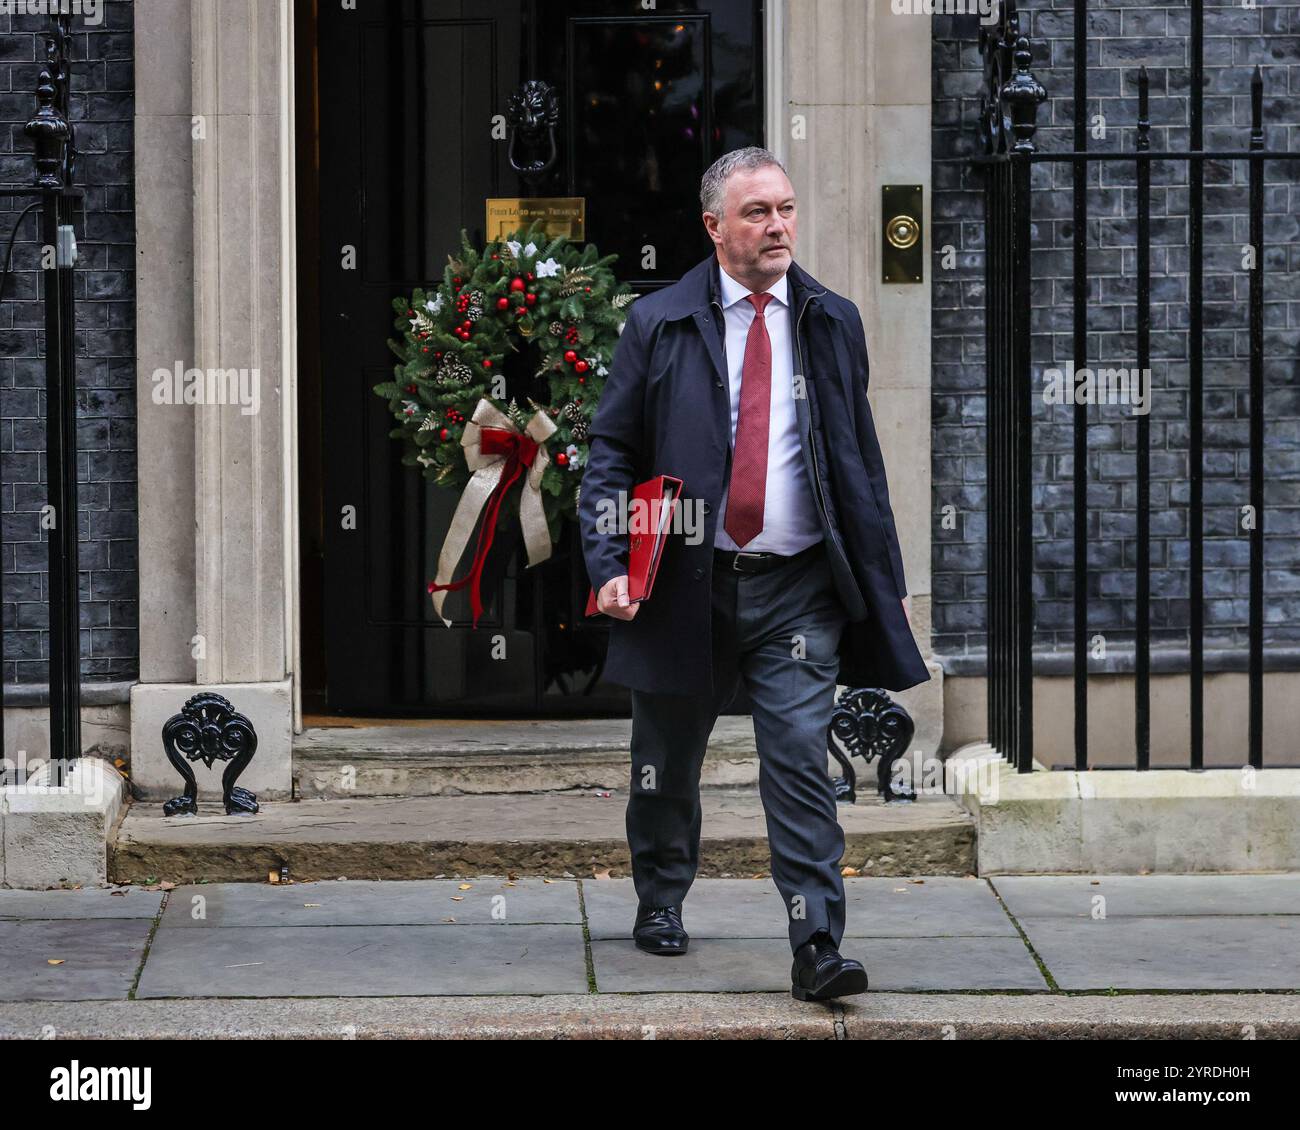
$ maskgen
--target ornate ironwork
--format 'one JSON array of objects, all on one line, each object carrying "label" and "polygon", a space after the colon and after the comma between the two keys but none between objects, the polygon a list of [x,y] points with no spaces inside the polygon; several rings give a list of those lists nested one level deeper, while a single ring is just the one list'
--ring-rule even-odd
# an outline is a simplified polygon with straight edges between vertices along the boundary
[{"label": "ornate ironwork", "polygon": [[75,129],[69,119],[70,63],[72,39],[70,14],[54,16],[45,39],[46,60],[39,73],[36,94],[38,105],[35,115],[24,126],[24,133],[33,139],[37,171],[36,186],[45,189],[57,190],[72,185],[76,158]]},{"label": "ornate ironwork", "polygon": [[40,206],[41,243],[55,253],[42,260],[42,291],[46,390],[46,476],[49,504],[58,519],[50,528],[48,546],[50,714],[50,757],[55,764],[69,761],[81,755],[77,454],[75,267],[77,261],[73,217],[75,201],[83,195],[72,185],[76,162],[75,133],[69,113],[72,47],[72,14],[53,14],[45,35],[45,60],[38,73],[35,111],[23,131],[33,141],[34,175],[30,188],[0,188],[4,198],[37,197],[37,202],[20,212],[14,228],[28,211]]},{"label": "ornate ironwork", "polygon": [[180,713],[167,720],[162,730],[164,748],[169,761],[186,783],[184,793],[164,803],[164,815],[195,815],[197,811],[197,783],[190,763],[201,760],[209,768],[217,760],[230,762],[222,776],[223,798],[226,814],[256,813],[259,808],[255,794],[234,784],[256,752],[258,741],[254,727],[247,717],[236,712],[228,700],[216,693],[202,692],[188,699]]},{"label": "ornate ironwork", "polygon": [[906,786],[894,787],[892,783],[893,766],[909,746],[915,731],[914,721],[906,709],[892,700],[883,689],[846,688],[837,699],[827,731],[827,748],[845,773],[835,780],[836,799],[852,803],[856,801],[856,775],[851,758],[860,755],[868,764],[877,757],[877,791],[886,802],[898,800],[911,801],[916,799],[916,790]]},{"label": "ornate ironwork", "polygon": [[1033,137],[1036,131],[1037,106],[1047,98],[1046,91],[1031,72],[1032,53],[1029,41],[1021,32],[1020,16],[1015,0],[1003,0],[997,24],[980,28],[980,48],[984,63],[984,78],[979,127],[985,155],[990,157],[1034,151]]},{"label": "ornate ironwork", "polygon": [[1011,106],[1011,127],[1017,139],[1011,150],[1016,153],[1032,153],[1037,149],[1032,140],[1037,128],[1036,122],[1037,108],[1047,97],[1046,90],[1031,73],[1032,53],[1028,39],[1022,36],[1016,40],[1014,52],[1016,73],[1002,89],[1002,98]]},{"label": "ornate ironwork", "polygon": [[[557,129],[559,118],[559,100],[555,89],[542,80],[531,79],[526,81],[508,98],[507,119],[509,130],[508,156],[512,168],[532,189],[554,168],[558,158]],[[534,153],[545,147],[545,153],[522,163],[516,159],[516,144],[521,138],[528,150]]]},{"label": "ornate ironwork", "polygon": [[57,107],[57,91],[50,68],[44,67],[40,73],[36,92],[38,107],[35,116],[24,125],[24,133],[33,140],[35,148],[36,183],[40,188],[57,190],[63,186],[64,152],[72,129]]}]

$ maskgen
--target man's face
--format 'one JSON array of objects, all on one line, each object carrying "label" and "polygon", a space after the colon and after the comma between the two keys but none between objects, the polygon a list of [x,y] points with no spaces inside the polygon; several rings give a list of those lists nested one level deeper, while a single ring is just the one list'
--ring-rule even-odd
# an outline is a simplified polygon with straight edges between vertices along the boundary
[{"label": "man's face", "polygon": [[786,174],[775,165],[749,171],[743,170],[732,174],[726,182],[723,217],[704,212],[705,226],[716,245],[720,264],[739,281],[767,279],[775,280],[785,273],[794,258],[797,222],[794,190]]}]

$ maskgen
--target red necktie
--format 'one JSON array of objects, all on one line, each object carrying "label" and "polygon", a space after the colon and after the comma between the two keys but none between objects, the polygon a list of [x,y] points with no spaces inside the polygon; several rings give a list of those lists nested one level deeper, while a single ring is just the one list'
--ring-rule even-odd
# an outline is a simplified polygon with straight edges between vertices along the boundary
[{"label": "red necktie", "polygon": [[742,385],[724,529],[737,545],[743,547],[763,529],[770,418],[771,347],[763,310],[772,297],[771,293],[746,295],[757,311],[748,332],[742,371]]}]

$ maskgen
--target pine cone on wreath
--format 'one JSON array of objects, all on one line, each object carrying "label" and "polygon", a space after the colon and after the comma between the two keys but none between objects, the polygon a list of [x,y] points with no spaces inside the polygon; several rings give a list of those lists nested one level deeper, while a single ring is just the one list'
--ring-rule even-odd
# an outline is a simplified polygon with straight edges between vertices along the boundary
[{"label": "pine cone on wreath", "polygon": [[457,384],[462,385],[468,385],[472,379],[472,372],[468,366],[456,359],[450,359],[444,362],[438,373],[438,381],[447,385]]}]

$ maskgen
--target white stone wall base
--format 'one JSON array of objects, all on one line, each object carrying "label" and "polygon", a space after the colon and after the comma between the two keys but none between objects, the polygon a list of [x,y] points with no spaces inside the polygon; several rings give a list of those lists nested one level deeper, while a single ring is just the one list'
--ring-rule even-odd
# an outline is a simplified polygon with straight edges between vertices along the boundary
[{"label": "white stone wall base", "polygon": [[1222,769],[1199,772],[1171,770],[1046,771],[1036,764],[1034,773],[1020,774],[982,743],[962,748],[950,760],[972,768],[981,763],[993,771],[961,781],[956,796],[977,820],[979,875],[1063,873],[1084,874],[1168,874],[1300,871],[1300,769],[1277,768],[1254,771]]},{"label": "white stone wall base", "polygon": [[[5,727],[4,756],[14,762],[47,758],[50,753],[49,707],[5,707],[4,712]],[[119,755],[125,757],[129,749],[129,705],[124,702],[109,705],[91,706],[83,705],[81,711],[81,737],[82,753],[94,752],[107,756]]]},{"label": "white stone wall base", "polygon": [[[229,700],[236,711],[248,717],[258,736],[258,750],[237,783],[257,794],[259,800],[286,800],[292,798],[292,684],[287,680],[280,682],[205,685],[162,683],[139,683],[131,689],[131,777],[146,802],[167,800],[183,792],[183,782],[166,757],[161,736],[164,723],[181,710],[188,698],[203,691],[219,694]],[[198,785],[199,813],[221,814],[221,780],[228,763],[217,760],[209,770],[200,760],[192,764]]]},{"label": "white stone wall base", "polygon": [[0,787],[0,872],[4,888],[38,890],[63,887],[108,885],[106,846],[126,799],[126,782],[113,766],[97,758],[82,758],[73,763],[63,784],[54,784],[48,767],[34,774],[31,780]]}]

